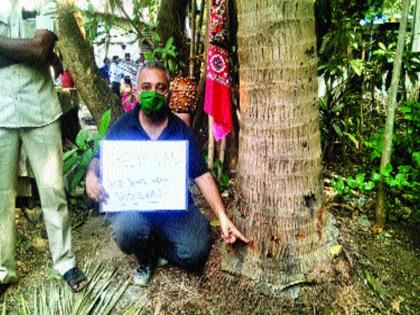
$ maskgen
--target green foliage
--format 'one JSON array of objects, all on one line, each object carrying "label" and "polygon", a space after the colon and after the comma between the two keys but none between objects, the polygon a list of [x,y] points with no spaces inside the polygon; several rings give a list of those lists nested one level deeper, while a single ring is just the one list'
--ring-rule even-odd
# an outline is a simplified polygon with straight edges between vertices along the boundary
[{"label": "green foliage", "polygon": [[[121,16],[124,18],[129,18],[129,22],[131,27],[130,32],[137,35],[137,39],[147,46],[150,45],[147,40],[148,35],[156,29],[156,22],[157,12],[159,4],[159,0],[131,0],[133,11],[128,13],[124,4],[127,1],[119,0],[107,0],[110,10],[109,14],[104,14],[96,11],[94,6],[90,0],[89,0],[87,10],[83,12],[84,18],[84,27],[87,32],[88,39],[91,44],[95,41],[96,44],[104,44],[107,39],[104,35],[108,34],[113,27],[118,24]],[[99,32],[99,26],[103,26],[103,28]]]},{"label": "green foliage", "polygon": [[78,185],[86,173],[87,167],[90,162],[99,148],[100,141],[103,139],[110,124],[111,116],[111,111],[107,110],[102,116],[98,125],[98,134],[92,136],[84,129],[80,130],[77,136],[76,135],[75,145],[72,149],[64,153],[64,162],[63,171],[65,178],[70,179],[69,185],[69,189],[72,190]]},{"label": "green foliage", "polygon": [[108,110],[102,116],[99,122],[98,127],[98,133],[100,136],[104,136],[110,124],[111,118],[111,112],[112,111]]},{"label": "green foliage", "polygon": [[[418,163],[418,159],[420,147],[420,138],[418,137],[420,130],[420,102],[413,100],[408,100],[403,103],[397,110],[395,121],[395,128],[393,136],[393,155],[398,164],[404,164],[408,163],[414,166]],[[364,141],[363,143],[366,148],[370,150],[370,157],[371,161],[379,161],[382,152],[383,128],[378,128],[377,130],[373,130],[373,133],[368,140]]]},{"label": "green foliage", "polygon": [[337,193],[337,194],[342,196],[354,194],[356,192],[365,194],[374,189],[382,177],[386,185],[390,188],[395,188],[400,189],[407,188],[411,188],[416,185],[419,185],[420,183],[413,183],[408,180],[413,177],[413,168],[407,165],[399,166],[395,172],[392,166],[393,165],[389,164],[384,168],[380,169],[380,173],[373,171],[369,176],[364,173],[358,173],[355,177],[349,176],[345,178],[339,177],[331,180],[330,185]]},{"label": "green foliage", "polygon": [[358,166],[363,170],[354,177],[351,176],[334,178],[330,181],[330,185],[340,197],[350,198],[355,194],[368,194],[376,188],[378,182],[382,178],[392,205],[392,211],[389,211],[388,218],[393,220],[404,219],[410,219],[416,221],[420,221],[420,210],[418,206],[420,202],[420,136],[420,103],[414,100],[409,100],[402,103],[397,111],[395,121],[395,128],[393,136],[393,141],[392,164],[388,164],[385,168],[376,171],[377,165],[379,164],[382,151],[383,132],[383,128],[374,129],[372,134],[368,139],[363,142],[363,148],[370,159],[363,165]]},{"label": "green foliage", "polygon": [[219,171],[221,170],[221,174],[220,179],[218,183],[219,189],[220,191],[224,191],[228,189],[230,185],[230,179],[228,174],[225,169],[224,171],[224,166],[222,162],[218,159],[216,159],[213,164],[213,166],[210,171],[214,178],[217,178],[218,176]]},{"label": "green foliage", "polygon": [[[345,154],[350,151],[357,152],[360,148],[360,144],[363,140],[363,131],[367,129],[365,116],[374,118],[382,113],[366,111],[366,99],[363,94],[363,89],[372,91],[382,89],[383,87],[388,88],[391,80],[391,72],[395,51],[395,43],[391,43],[387,46],[379,42],[380,48],[374,51],[371,61],[363,61],[359,59],[343,58],[339,61],[331,60],[319,67],[319,73],[326,81],[326,95],[320,98],[320,106],[322,121],[322,135],[325,151]],[[417,81],[417,74],[420,70],[420,54],[405,50],[403,64],[402,77],[407,77],[414,86]],[[407,112],[407,118],[414,119],[414,114]],[[405,90],[401,90],[403,100],[407,96]],[[370,99],[375,100],[373,91]],[[370,110],[378,108],[371,105]],[[363,88],[361,79],[366,83]],[[384,76],[376,75],[384,72]],[[372,152],[376,157],[378,152]],[[337,147],[341,148],[338,152]],[[407,110],[411,110],[405,106]]]},{"label": "green foliage", "polygon": [[[388,89],[390,85],[392,74],[392,68],[396,52],[396,44],[395,39],[396,33],[390,32],[385,35],[382,41],[378,41],[373,43],[372,59],[366,63],[366,76],[375,87],[379,89],[382,87],[382,76],[378,76],[378,73],[383,73],[385,77],[384,81],[385,83],[385,89]],[[417,74],[420,70],[420,53],[411,51],[411,38],[409,34],[406,37],[405,49],[403,57],[401,72],[401,78],[408,78],[413,85],[417,82]],[[388,41],[388,44],[383,43]]]},{"label": "green foliage", "polygon": [[[123,0],[109,0],[108,3],[111,10],[110,14],[97,13],[93,5],[89,0],[88,9],[84,13],[84,26],[87,32],[90,43],[104,44],[107,36],[102,36],[109,32],[113,26],[117,24],[119,19],[116,14],[122,15],[126,18],[130,17],[129,21],[133,33],[137,34],[137,40],[150,49],[150,51],[145,52],[144,56],[146,60],[157,60],[163,63],[171,73],[178,74],[184,69],[186,65],[183,61],[179,59],[181,55],[175,46],[173,37],[171,37],[164,43],[156,31],[158,24],[156,20],[160,1],[156,0],[131,0],[133,7],[133,11],[131,15],[126,11]],[[99,25],[105,26],[99,32]]]},{"label": "green foliage", "polygon": [[222,172],[219,183],[219,186],[221,191],[225,191],[225,190],[229,189],[230,185],[230,178],[226,171]]},{"label": "green foliage", "polygon": [[322,122],[322,136],[324,148],[324,155],[329,156],[339,148],[343,156],[350,149],[354,148],[359,149],[360,139],[358,132],[361,122],[359,115],[361,99],[360,87],[361,77],[364,71],[365,65],[362,59],[357,56],[357,51],[359,51],[362,44],[361,27],[355,19],[344,16],[342,20],[332,19],[333,25],[330,31],[322,37],[321,44],[319,49],[320,63],[318,70],[318,75],[322,78],[325,83],[325,95],[320,98],[320,107]]},{"label": "green foliage", "polygon": [[[228,172],[226,171],[222,162],[218,159],[215,159],[212,168],[211,167],[210,172],[215,179],[219,178],[218,177],[219,172],[221,171],[221,174],[220,179],[217,184],[218,184],[219,191],[225,191],[229,189],[231,182]],[[208,156],[206,153],[205,157],[205,161],[208,162]]]},{"label": "green foliage", "polygon": [[366,281],[370,288],[383,300],[386,298],[386,292],[385,290],[373,276],[365,269],[363,269]]},{"label": "green foliage", "polygon": [[[419,170],[409,165],[401,165],[394,169],[390,163],[385,168],[381,168],[379,172],[373,171],[369,173],[358,173],[355,177],[349,176],[345,178],[340,176],[336,178],[332,178],[329,184],[339,196],[347,199],[352,197],[356,194],[368,195],[372,191],[376,189],[381,177],[390,195],[394,197],[394,210],[388,212],[388,217],[395,219],[410,219],[416,221],[420,221],[420,209],[418,209],[418,204],[419,198],[418,193],[420,186]],[[406,199],[404,203],[411,202],[411,207],[401,206],[401,198]],[[401,208],[404,209],[404,213],[398,213]]]},{"label": "green foliage", "polygon": [[[387,99],[386,92],[390,86],[398,32],[395,27],[367,23],[362,26],[359,21],[364,18],[372,22],[377,15],[400,13],[401,9],[398,1],[372,1],[316,0],[318,10],[317,22],[319,61],[318,73],[325,85],[325,94],[320,98],[321,130],[324,160],[328,163],[340,161],[345,162],[345,169],[351,164],[354,169],[349,176],[333,178],[330,183],[340,197],[351,198],[355,195],[367,195],[375,191],[378,182],[382,177],[391,207],[387,217],[407,218],[420,220],[420,195],[419,191],[420,175],[419,167],[420,155],[420,131],[419,122],[420,116],[419,101],[410,99],[409,86],[417,83],[420,70],[420,54],[411,52],[411,37],[407,34],[401,73],[401,82],[398,97],[400,105],[397,110],[394,128],[391,164],[382,170],[378,169],[382,152],[383,132],[386,117],[385,106]],[[345,1],[346,9],[342,9]]]},{"label": "green foliage", "polygon": [[[330,1],[319,0],[315,2],[320,9],[318,19],[318,32],[325,32],[319,40],[319,63],[318,74],[325,83],[325,94],[320,98],[321,126],[324,156],[327,161],[331,157],[338,157],[343,159],[349,155],[356,156],[361,153],[362,146],[367,134],[379,131],[374,128],[383,124],[382,100],[378,99],[378,91],[388,90],[391,81],[392,69],[396,49],[397,31],[391,28],[382,30],[380,26],[367,23],[363,27],[359,22],[361,18],[373,19],[378,14],[399,12],[400,8],[396,1],[345,1],[340,0]],[[417,74],[420,70],[420,54],[411,52],[411,37],[407,35],[402,65],[401,78],[408,78],[413,86],[417,81]],[[406,85],[402,83],[398,99],[408,99]],[[342,10],[344,2],[346,2],[346,10]]]},{"label": "green foliage", "polygon": [[372,160],[376,160],[380,159],[382,153],[383,137],[383,129],[382,129],[378,132],[373,134],[369,140],[364,141],[364,144],[366,148],[370,149],[370,159]]},{"label": "green foliage", "polygon": [[[107,34],[115,24],[117,20],[116,16],[112,15],[106,15],[96,12],[94,5],[89,1],[87,10],[83,12],[84,20],[84,28],[87,34],[87,38],[90,44],[93,45],[94,41],[101,37],[103,38],[99,41],[95,43],[99,44],[103,44],[106,39],[103,35]],[[103,28],[100,32],[99,27],[101,25],[103,25]]]},{"label": "green foliage", "polygon": [[153,50],[144,54],[145,60],[157,60],[163,63],[171,73],[177,73],[181,71],[185,67],[185,63],[177,59],[180,55],[175,46],[173,37],[170,37],[164,45],[162,45],[160,36],[156,33],[152,33],[152,38],[155,46]]},{"label": "green foliage", "polygon": [[336,192],[340,196],[350,196],[357,192],[367,193],[368,192],[375,188],[375,185],[378,180],[374,181],[374,178],[376,178],[376,175],[372,175],[369,179],[366,180],[367,175],[363,173],[359,173],[354,177],[348,176],[347,178],[339,177],[336,180],[335,178],[331,180],[330,185]]},{"label": "green foliage", "polygon": [[[133,23],[136,25],[141,25],[148,22],[150,26],[155,27],[157,22],[156,20],[159,6],[160,2],[159,0],[132,0],[133,4],[133,16],[134,14]],[[146,14],[144,14],[144,10],[145,12],[146,10],[147,14],[148,21],[146,21]],[[147,31],[147,26],[146,29]]]}]

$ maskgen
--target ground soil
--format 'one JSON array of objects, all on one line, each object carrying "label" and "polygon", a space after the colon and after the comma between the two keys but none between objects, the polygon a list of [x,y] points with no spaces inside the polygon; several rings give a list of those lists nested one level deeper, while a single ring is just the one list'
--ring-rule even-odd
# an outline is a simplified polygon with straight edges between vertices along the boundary
[{"label": "ground soil", "polygon": [[[407,224],[388,224],[382,233],[373,233],[371,228],[373,207],[373,200],[338,200],[330,197],[327,206],[335,218],[335,224],[340,231],[339,242],[343,249],[332,259],[332,263],[320,267],[318,281],[301,288],[299,298],[294,300],[280,296],[269,296],[255,290],[248,281],[221,271],[220,254],[224,245],[219,238],[218,227],[213,227],[213,246],[209,260],[203,274],[191,274],[170,265],[157,270],[150,285],[145,289],[133,286],[128,287],[112,314],[120,314],[124,308],[139,301],[137,314],[419,314],[420,306],[420,239],[418,226]],[[7,309],[12,314],[20,314],[18,308],[20,296],[29,297],[35,289],[50,280],[58,284],[63,283],[50,268],[50,261],[44,225],[41,218],[20,207],[15,214],[18,227],[17,268],[20,280],[9,288],[3,299],[7,299]],[[102,268],[117,269],[114,278],[116,283],[128,279],[135,265],[134,260],[120,252],[110,236],[110,231],[102,216],[89,205],[81,193],[70,198],[69,203],[73,219],[73,236],[74,250],[79,263],[83,267],[87,260],[102,264]],[[199,197],[197,201],[205,214],[209,217],[209,209]],[[225,200],[229,203],[230,196]]]}]

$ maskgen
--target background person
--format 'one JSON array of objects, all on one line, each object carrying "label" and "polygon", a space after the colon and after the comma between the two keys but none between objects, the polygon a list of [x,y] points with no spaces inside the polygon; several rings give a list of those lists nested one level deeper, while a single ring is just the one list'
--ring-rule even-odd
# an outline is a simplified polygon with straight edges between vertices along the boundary
[{"label": "background person", "polygon": [[111,62],[109,58],[107,57],[105,57],[103,61],[103,66],[99,68],[99,70],[105,80],[110,84],[110,76],[109,72],[110,70],[110,64]]},{"label": "background person", "polygon": [[20,1],[8,0],[2,2],[0,18],[0,59],[2,60],[0,70],[0,165],[0,288],[3,292],[10,283],[16,280],[15,252],[16,246],[15,205],[17,171],[20,147],[24,147],[36,180],[42,207],[54,269],[60,273],[75,292],[87,285],[86,276],[76,267],[75,258],[72,251],[70,222],[63,182],[63,157],[59,119],[62,113],[49,71],[50,64],[60,69],[60,63],[53,50],[57,38],[54,32],[55,1],[32,1],[33,8],[42,8],[41,12],[30,10],[22,6]]},{"label": "background person", "polygon": [[120,103],[124,111],[127,112],[133,109],[136,105],[138,100],[137,95],[136,96],[137,92],[135,85],[133,85],[131,80],[129,76],[125,76],[121,81],[120,92]]},{"label": "background person", "polygon": [[119,98],[120,94],[120,81],[122,77],[122,73],[121,69],[119,65],[120,62],[118,56],[114,55],[110,64],[109,73],[109,77],[111,84],[111,88],[114,94],[116,94]]}]

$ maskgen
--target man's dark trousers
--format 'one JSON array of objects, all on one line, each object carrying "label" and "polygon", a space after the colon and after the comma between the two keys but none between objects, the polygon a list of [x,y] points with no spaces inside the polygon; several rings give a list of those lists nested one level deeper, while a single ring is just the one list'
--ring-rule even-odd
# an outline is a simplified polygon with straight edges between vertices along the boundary
[{"label": "man's dark trousers", "polygon": [[124,253],[129,254],[134,254],[140,264],[148,264],[158,257],[164,258],[178,266],[185,269],[194,270],[201,269],[207,259],[211,245],[210,226],[208,221],[194,204],[190,204],[188,211],[166,211],[144,212],[132,211],[112,213],[108,213],[106,216],[111,225],[113,238]]}]

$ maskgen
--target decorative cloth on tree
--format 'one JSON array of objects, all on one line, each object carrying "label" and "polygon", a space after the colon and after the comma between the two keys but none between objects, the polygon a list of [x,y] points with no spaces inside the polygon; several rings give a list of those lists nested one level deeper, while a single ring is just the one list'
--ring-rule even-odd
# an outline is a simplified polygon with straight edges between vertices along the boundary
[{"label": "decorative cloth on tree", "polygon": [[213,117],[214,121],[213,130],[216,141],[218,141],[228,134],[232,129],[231,95],[230,90],[229,65],[229,58],[227,49],[225,48],[227,44],[227,34],[228,32],[226,20],[226,8],[227,0],[212,0],[210,9],[209,32],[209,39],[207,55],[207,66],[206,85],[204,109],[207,114]]}]

